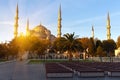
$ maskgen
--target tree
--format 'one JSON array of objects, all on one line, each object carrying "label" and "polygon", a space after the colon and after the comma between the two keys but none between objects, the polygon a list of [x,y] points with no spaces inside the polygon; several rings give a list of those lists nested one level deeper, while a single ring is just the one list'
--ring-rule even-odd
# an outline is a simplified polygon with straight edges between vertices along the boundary
[{"label": "tree", "polygon": [[[14,47],[14,49],[18,50],[15,48],[15,46],[11,46],[11,43],[2,43],[2,44],[0,44],[0,58],[3,58],[8,60],[10,58],[11,55],[12,57],[14,56],[18,53],[15,52],[15,50],[14,51],[12,47]],[[14,52],[14,53],[13,52]],[[14,58],[13,59],[14,59]]]},{"label": "tree", "polygon": [[117,47],[115,42],[113,42],[115,41],[111,39],[109,40],[104,40],[103,43],[103,48],[106,52],[108,57],[110,57],[110,63],[112,61],[111,58],[111,56],[114,56],[114,51],[116,48]]},{"label": "tree", "polygon": [[[107,52],[107,56],[113,56],[114,55],[114,51],[116,48],[116,42],[115,44],[114,40],[104,40],[103,43],[103,47],[106,52]],[[110,53],[111,53],[111,54],[110,55]]]},{"label": "tree", "polygon": [[29,51],[30,47],[30,45],[33,43],[30,43],[30,39],[23,35],[19,35],[21,36],[17,37],[11,41],[10,41],[9,45],[9,49],[10,51],[12,56],[18,58],[16,59],[20,59],[21,60],[23,55],[28,51]]},{"label": "tree", "polygon": [[38,48],[37,54],[40,58],[41,55],[45,55],[47,52],[48,54],[47,49],[51,48],[50,47],[50,41],[48,40],[40,40]]},{"label": "tree", "polygon": [[114,56],[114,51],[116,48],[117,47],[115,42],[113,42],[115,41],[111,39],[109,40],[104,40],[103,43],[103,48],[106,52],[108,57],[110,57],[110,61],[111,61],[111,57]]},{"label": "tree", "polygon": [[88,48],[88,54],[91,56],[95,56],[96,49],[93,38],[90,38],[90,42]]},{"label": "tree", "polygon": [[101,63],[102,61],[102,57],[106,56],[105,55],[105,53],[102,47],[100,46],[98,46],[97,49],[96,54],[100,57]]},{"label": "tree", "polygon": [[99,40],[97,40],[96,43],[96,50],[100,45],[102,48],[102,42]]},{"label": "tree", "polygon": [[45,51],[47,50],[49,46],[49,42],[46,40],[42,40],[36,37],[33,37],[35,38],[30,41],[31,43],[30,52],[34,54],[37,54],[40,58],[41,55],[45,55]]},{"label": "tree", "polygon": [[7,50],[8,50],[5,44],[0,44],[0,58],[5,58],[5,57],[7,54]]},{"label": "tree", "polygon": [[65,38],[61,37],[62,38],[56,38],[52,45],[52,50],[53,48],[55,53],[56,52],[57,54],[58,50],[60,54],[64,52],[64,48],[63,50],[64,46]]},{"label": "tree", "polygon": [[18,56],[19,48],[17,41],[17,39],[14,39],[10,41],[8,45],[9,49],[9,51],[10,55],[14,58]]},{"label": "tree", "polygon": [[88,47],[90,42],[89,38],[80,38],[79,41],[81,42],[82,46],[84,48],[85,52]]},{"label": "tree", "polygon": [[83,49],[83,51],[85,52],[85,56],[84,54],[86,60],[86,54],[88,54],[88,49],[90,41],[89,38],[85,37],[86,38],[80,38],[79,41],[81,42]]},{"label": "tree", "polygon": [[67,51],[68,51],[69,57],[69,61],[72,61],[72,57],[73,57],[72,53],[80,51],[84,50],[83,49],[81,44],[77,38],[77,35],[76,37],[74,33],[71,34],[67,33],[68,34],[64,34],[65,41],[64,44],[64,50]]},{"label": "tree", "polygon": [[102,57],[106,56],[105,55],[103,48],[100,46],[98,46],[97,51],[98,52],[96,52],[98,56]]}]

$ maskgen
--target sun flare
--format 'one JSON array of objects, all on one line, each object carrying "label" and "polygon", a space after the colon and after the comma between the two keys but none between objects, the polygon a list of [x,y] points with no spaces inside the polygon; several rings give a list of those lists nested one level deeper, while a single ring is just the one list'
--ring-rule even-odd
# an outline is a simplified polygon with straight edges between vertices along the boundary
[{"label": "sun flare", "polygon": [[26,36],[27,34],[25,30],[20,30],[18,34],[18,36]]}]

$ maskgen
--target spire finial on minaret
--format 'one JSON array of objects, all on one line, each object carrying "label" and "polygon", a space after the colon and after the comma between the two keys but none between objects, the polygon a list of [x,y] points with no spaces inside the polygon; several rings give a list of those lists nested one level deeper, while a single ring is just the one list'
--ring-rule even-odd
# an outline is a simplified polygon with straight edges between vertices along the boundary
[{"label": "spire finial on minaret", "polygon": [[108,11],[107,18],[107,25],[110,25],[110,18],[109,13]]},{"label": "spire finial on minaret", "polygon": [[58,19],[61,19],[61,5],[60,3],[58,15]]},{"label": "spire finial on minaret", "polygon": [[57,33],[57,37],[60,38],[61,36],[61,26],[62,28],[61,22],[62,18],[61,17],[61,3],[59,8],[58,15],[58,26]]},{"label": "spire finial on minaret", "polygon": [[17,5],[16,11],[18,14],[18,2]]},{"label": "spire finial on minaret", "polygon": [[18,4],[17,2],[16,13],[15,19],[14,30],[14,38],[16,38],[18,34],[18,19],[19,19],[18,15],[19,11],[18,8]]},{"label": "spire finial on minaret", "polygon": [[110,29],[111,27],[110,22],[110,18],[109,13],[108,11],[107,18],[107,38],[108,40],[111,39],[111,34]]},{"label": "spire finial on minaret", "polygon": [[92,37],[94,40],[94,26],[92,24]]}]

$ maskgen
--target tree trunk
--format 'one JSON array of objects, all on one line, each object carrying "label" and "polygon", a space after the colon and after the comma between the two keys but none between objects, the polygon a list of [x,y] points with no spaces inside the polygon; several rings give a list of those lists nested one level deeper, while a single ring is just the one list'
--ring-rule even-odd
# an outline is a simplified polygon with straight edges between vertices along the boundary
[{"label": "tree trunk", "polygon": [[69,52],[69,61],[72,61],[72,56],[73,58],[72,52]]}]

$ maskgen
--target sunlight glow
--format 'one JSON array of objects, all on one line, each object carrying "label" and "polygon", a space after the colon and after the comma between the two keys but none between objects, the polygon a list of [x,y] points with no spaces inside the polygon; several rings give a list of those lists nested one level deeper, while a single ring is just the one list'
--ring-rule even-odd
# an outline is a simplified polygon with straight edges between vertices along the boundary
[{"label": "sunlight glow", "polygon": [[25,30],[20,30],[18,34],[18,36],[26,36],[27,35]]}]

